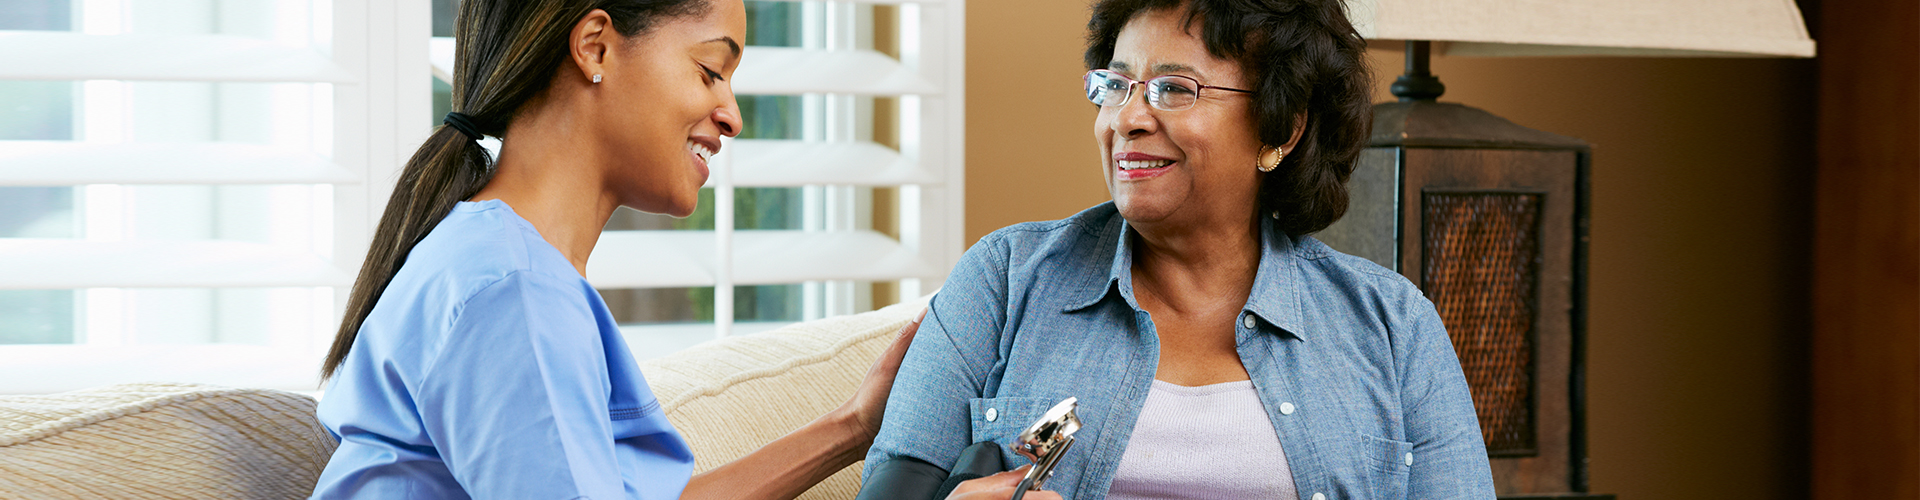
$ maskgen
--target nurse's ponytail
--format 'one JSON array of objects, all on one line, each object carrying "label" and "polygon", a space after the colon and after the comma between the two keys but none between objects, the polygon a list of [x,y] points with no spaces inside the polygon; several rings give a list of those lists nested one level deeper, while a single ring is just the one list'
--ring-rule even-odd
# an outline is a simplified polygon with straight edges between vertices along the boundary
[{"label": "nurse's ponytail", "polygon": [[567,41],[575,24],[595,9],[607,11],[616,31],[629,38],[642,34],[664,19],[703,14],[708,8],[707,0],[463,0],[455,22],[456,47],[450,116],[409,159],[393,190],[347,302],[346,312],[322,368],[322,379],[330,378],[348,355],[361,326],[415,244],[425,237],[458,203],[472,197],[494,177],[494,158],[478,143],[479,135],[503,137],[516,110],[547,88],[562,64],[571,60]]}]

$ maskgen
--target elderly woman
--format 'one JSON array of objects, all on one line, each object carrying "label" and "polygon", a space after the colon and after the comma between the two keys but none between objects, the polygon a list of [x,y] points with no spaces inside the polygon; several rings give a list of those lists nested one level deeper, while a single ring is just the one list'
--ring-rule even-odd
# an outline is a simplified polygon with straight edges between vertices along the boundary
[{"label": "elderly woman", "polygon": [[[1093,8],[1084,89],[1100,110],[1092,128],[1112,201],[1063,220],[1016,225],[990,234],[969,250],[938,295],[903,363],[879,434],[866,460],[868,474],[903,460],[947,468],[970,443],[1006,443],[1063,398],[1078,397],[1082,429],[1046,486],[1067,498],[1304,498],[1493,498],[1489,464],[1463,373],[1435,309],[1407,279],[1365,260],[1341,254],[1309,236],[1340,218],[1348,204],[1344,184],[1368,133],[1370,88],[1361,41],[1337,0],[1102,0]],[[1002,446],[1004,464],[1027,464]]]}]

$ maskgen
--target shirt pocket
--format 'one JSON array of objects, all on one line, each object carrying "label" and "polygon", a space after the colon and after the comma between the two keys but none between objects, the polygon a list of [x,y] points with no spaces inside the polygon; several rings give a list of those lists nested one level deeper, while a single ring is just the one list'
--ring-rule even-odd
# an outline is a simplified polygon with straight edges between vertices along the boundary
[{"label": "shirt pocket", "polygon": [[[1020,433],[1046,413],[1059,400],[1039,397],[1002,397],[998,398],[976,398],[970,400],[972,442],[993,441],[1001,444],[1005,454],[1005,445],[1012,443]],[[1017,462],[1021,464],[1027,463],[1023,459]]]},{"label": "shirt pocket", "polygon": [[1367,471],[1367,489],[1371,491],[1375,498],[1393,499],[1406,497],[1411,466],[1409,462],[1414,446],[1409,442],[1360,434],[1360,451],[1366,455],[1362,459]]}]

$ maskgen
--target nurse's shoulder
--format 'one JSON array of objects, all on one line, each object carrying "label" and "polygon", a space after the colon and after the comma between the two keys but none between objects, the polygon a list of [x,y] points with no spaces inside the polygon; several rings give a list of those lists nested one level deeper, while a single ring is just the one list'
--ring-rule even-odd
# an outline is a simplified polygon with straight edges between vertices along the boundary
[{"label": "nurse's shoulder", "polygon": [[532,272],[546,277],[579,278],[578,273],[557,250],[544,240],[533,226],[513,212],[512,208],[498,199],[478,202],[461,202],[424,238],[413,248],[395,279],[396,284],[410,273],[428,277],[466,281],[483,281],[496,280],[514,272]]},{"label": "nurse's shoulder", "polygon": [[576,270],[531,225],[498,200],[459,203],[435,228],[412,249],[364,322],[356,345],[373,344],[366,354],[403,356],[407,353],[434,353],[459,318],[472,298],[496,286],[523,286],[529,283],[556,284],[566,288],[588,289]]}]

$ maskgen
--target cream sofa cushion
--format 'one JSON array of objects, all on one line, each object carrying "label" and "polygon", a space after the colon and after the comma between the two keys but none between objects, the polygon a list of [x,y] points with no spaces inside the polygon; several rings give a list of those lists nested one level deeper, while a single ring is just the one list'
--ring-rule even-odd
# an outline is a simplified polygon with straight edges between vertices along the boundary
[{"label": "cream sofa cushion", "polygon": [[302,498],[309,494],[336,444],[315,419],[315,401],[308,396],[272,390],[223,388],[203,385],[151,383],[118,385],[51,395],[0,397],[0,498],[67,499],[130,498],[153,499],[264,498]]},{"label": "cream sofa cushion", "polygon": [[[924,297],[871,312],[800,323],[769,332],[711,341],[670,356],[641,363],[642,370],[674,427],[688,440],[696,459],[696,471],[705,471],[742,456],[798,428],[844,403],[853,393],[875,359],[895,338],[897,332],[927,305]],[[846,468],[802,495],[801,499],[853,499],[859,488],[860,464]]]},{"label": "cream sofa cushion", "polygon": [[[315,418],[315,400],[305,395],[278,391],[166,383],[120,385],[42,396],[0,396],[0,499],[201,499],[214,498],[282,499],[307,497],[337,444]],[[906,323],[927,304],[923,298],[872,312],[800,323],[769,332],[707,342],[672,355],[642,363],[642,370],[672,423],[688,441],[697,459],[698,472],[736,459],[834,409],[850,397],[872,363]],[[852,499],[858,491],[860,466],[846,468],[803,495],[801,499]]]}]

